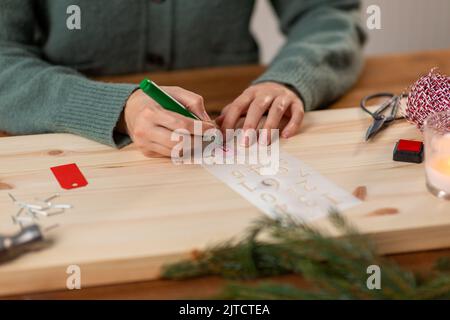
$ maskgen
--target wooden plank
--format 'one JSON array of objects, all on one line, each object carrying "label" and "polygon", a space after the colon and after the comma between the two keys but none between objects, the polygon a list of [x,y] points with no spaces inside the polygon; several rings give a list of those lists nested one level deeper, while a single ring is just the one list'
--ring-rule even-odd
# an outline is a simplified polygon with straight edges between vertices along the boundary
[{"label": "wooden plank", "polygon": [[[401,92],[411,84],[420,75],[425,73],[433,67],[437,66],[444,72],[450,75],[450,50],[388,55],[368,58],[361,78],[349,93],[334,103],[330,108],[343,108],[356,106],[364,95],[379,91]],[[209,111],[219,112],[222,107],[231,101],[255,78],[265,70],[261,66],[239,66],[237,67],[223,67],[201,70],[190,70],[147,74],[143,75],[129,75],[113,77],[103,77],[98,79],[110,82],[130,82],[137,83],[145,76],[150,76],[158,82],[167,85],[178,85],[199,93],[204,96]],[[35,296],[27,295],[26,298],[65,298],[74,297],[97,298],[133,297],[150,298],[180,298],[192,296],[197,297],[196,291],[206,292],[216,285],[217,281],[209,279],[186,282],[154,281],[141,282],[146,279],[137,277],[140,283],[134,283],[88,289],[85,282],[81,291],[68,291],[64,289],[59,293]],[[420,253],[410,253],[401,255],[400,258],[405,266],[412,267],[425,264],[429,265],[438,257],[448,255],[448,249],[435,253],[431,251]],[[3,193],[1,189],[10,187],[2,182],[3,177],[0,173],[0,198],[3,199]],[[41,285],[42,290],[50,290],[51,286]],[[295,282],[295,277],[289,276],[287,282]],[[47,150],[55,150],[56,146],[50,145]],[[10,292],[25,292],[13,288]],[[62,288],[61,283],[55,282],[58,288]],[[48,135],[45,139],[50,139],[54,136]],[[420,238],[415,242],[421,242],[424,238]],[[383,179],[381,173],[379,180]],[[369,188],[369,200],[371,192]],[[128,295],[122,295],[125,291]],[[207,297],[207,293],[201,297]],[[31,280],[37,281],[36,277]],[[118,264],[114,263],[116,269]],[[61,282],[64,278],[60,276]]]},{"label": "wooden plank", "polygon": [[[50,292],[29,294],[6,297],[10,299],[87,299],[182,299],[209,299],[215,295],[219,294],[230,281],[219,277],[208,277],[189,279],[181,281],[175,280],[153,280],[101,286],[89,288],[83,287],[82,290],[65,290]],[[435,261],[441,257],[450,255],[450,250],[446,250],[440,250],[396,255],[391,258],[401,266],[410,270],[424,274],[431,272]],[[299,275],[284,275],[280,276],[260,279],[256,281],[249,281],[251,284],[265,282],[273,282],[289,284],[304,289],[311,285]]]},{"label": "wooden plank", "polygon": [[[152,279],[158,276],[158,268],[162,263],[187,254],[192,250],[238,235],[260,214],[258,210],[200,167],[194,166],[175,166],[167,159],[146,159],[131,146],[119,151],[73,135],[53,134],[0,139],[0,180],[4,190],[0,190],[0,232],[12,231],[10,216],[15,209],[7,195],[9,191],[24,201],[61,191],[48,168],[55,165],[76,162],[82,169],[90,183],[88,187],[62,193],[61,201],[76,206],[64,215],[54,217],[50,223],[58,222],[62,225],[52,233],[53,245],[47,249],[24,256],[13,262],[0,266],[0,295],[7,295],[65,288],[65,268],[71,264],[80,265],[83,271],[83,286],[89,286]],[[365,203],[347,212],[355,225],[378,241],[382,252],[390,253],[450,247],[450,203],[435,198],[426,191],[423,165],[392,162],[392,149],[397,138],[420,139],[418,130],[404,122],[398,122],[380,134],[374,142],[363,143],[363,134],[371,119],[357,109],[312,112],[307,118],[301,134],[282,144],[283,149],[301,159],[350,192],[362,184],[368,188],[368,197]],[[399,210],[398,215],[370,216],[369,212],[386,207],[393,207]]]},{"label": "wooden plank", "polygon": [[403,92],[408,92],[411,85],[421,76],[426,74],[433,68],[437,67],[441,71],[450,75],[450,50],[446,49],[447,50],[410,53],[404,54],[392,54],[372,57],[368,57],[362,74],[358,81],[352,89],[331,106],[333,108],[343,108],[358,105],[361,98],[367,95],[377,92],[391,92],[399,94]]}]

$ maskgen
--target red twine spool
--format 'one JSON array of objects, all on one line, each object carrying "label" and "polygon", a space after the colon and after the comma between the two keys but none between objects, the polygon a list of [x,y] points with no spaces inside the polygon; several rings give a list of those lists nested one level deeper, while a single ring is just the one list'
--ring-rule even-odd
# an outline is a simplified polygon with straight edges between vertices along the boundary
[{"label": "red twine spool", "polygon": [[405,118],[417,126],[421,130],[422,130],[424,122],[429,115],[446,110],[450,110],[450,78],[438,72],[436,68],[435,68],[426,76],[421,77],[412,87],[408,96],[407,107],[405,111]]}]

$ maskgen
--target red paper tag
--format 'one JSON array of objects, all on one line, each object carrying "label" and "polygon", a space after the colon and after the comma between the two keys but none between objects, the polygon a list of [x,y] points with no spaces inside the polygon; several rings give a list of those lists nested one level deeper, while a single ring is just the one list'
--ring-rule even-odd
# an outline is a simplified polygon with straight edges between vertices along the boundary
[{"label": "red paper tag", "polygon": [[69,164],[50,168],[58,182],[63,189],[69,189],[67,190],[83,187],[89,184],[76,164],[73,164]]}]

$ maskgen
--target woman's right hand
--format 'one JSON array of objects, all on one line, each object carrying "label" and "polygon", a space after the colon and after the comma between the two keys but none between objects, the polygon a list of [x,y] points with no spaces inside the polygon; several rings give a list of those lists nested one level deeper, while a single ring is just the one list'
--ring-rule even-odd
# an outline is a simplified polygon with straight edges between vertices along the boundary
[{"label": "woman's right hand", "polygon": [[[172,149],[179,142],[171,140],[172,132],[178,129],[185,129],[192,135],[200,133],[194,133],[194,126],[195,120],[167,110],[163,108],[141,90],[136,90],[129,98],[124,109],[123,118],[123,125],[125,128],[121,130],[126,132],[145,156],[152,157],[157,154],[170,157]],[[202,121],[202,132],[215,127],[205,109],[202,97],[190,91],[177,87],[162,87],[164,90],[181,103],[190,111],[199,117]]]}]

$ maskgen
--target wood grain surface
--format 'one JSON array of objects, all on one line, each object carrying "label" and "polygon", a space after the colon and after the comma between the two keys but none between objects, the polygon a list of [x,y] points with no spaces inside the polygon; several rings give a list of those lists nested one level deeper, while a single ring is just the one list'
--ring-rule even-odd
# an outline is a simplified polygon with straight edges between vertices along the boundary
[{"label": "wood grain surface", "polygon": [[[207,244],[197,233],[173,232],[172,228],[161,236],[162,227],[155,231],[149,223],[153,218],[168,225],[174,223],[191,231],[192,218],[179,218],[192,209],[196,211],[196,218],[209,225],[211,217],[233,221],[224,232],[214,233],[209,242],[236,233],[258,214],[247,202],[208,175],[194,168],[188,168],[183,173],[168,169],[168,164],[162,159],[147,160],[142,158],[130,148],[118,153],[79,138],[62,135],[49,135],[38,137],[0,139],[0,178],[3,188],[0,192],[1,225],[5,225],[3,212],[12,208],[5,195],[9,188],[18,196],[33,197],[59,190],[47,171],[49,166],[70,161],[79,163],[90,178],[90,187],[63,195],[64,202],[77,202],[74,210],[61,218],[62,227],[53,234],[56,245],[49,250],[32,254],[0,268],[0,292],[4,295],[27,292],[25,298],[69,298],[73,297],[98,298],[176,298],[194,296],[214,292],[223,285],[223,281],[211,278],[183,282],[161,281],[144,281],[157,275],[157,265],[184,254],[177,240],[187,247],[197,242],[196,247]],[[446,212],[449,203],[440,202],[425,191],[422,165],[393,164],[389,157],[395,137],[417,138],[419,133],[401,122],[381,135],[376,142],[365,147],[361,140],[362,131],[368,124],[368,119],[354,109],[353,117],[347,118],[346,112],[328,113],[334,120],[327,122],[323,112],[311,114],[307,119],[303,134],[285,144],[285,148],[311,164],[349,191],[363,184],[367,187],[367,202],[348,214],[354,217],[355,221],[378,239],[382,252],[402,252],[410,250],[425,250],[449,246]],[[355,107],[363,95],[379,91],[401,92],[419,76],[437,65],[443,72],[450,73],[450,51],[443,51],[369,58],[362,78],[348,94],[334,104],[332,108]],[[218,111],[243,90],[264,69],[258,65],[156,74],[150,76],[159,83],[182,86],[202,94],[210,111]],[[201,211],[190,206],[206,198],[188,192],[195,199],[181,210],[180,202],[164,203],[165,189],[183,183],[186,174],[192,174],[197,188],[208,188],[207,192],[216,192],[228,199],[223,205],[217,197],[208,198]],[[60,265],[79,262],[85,272],[84,289],[79,291],[57,291],[46,294],[32,294],[32,292],[62,289],[67,275]],[[323,131],[329,124],[337,142],[336,161],[316,160],[318,149],[314,141],[323,138]],[[434,259],[450,252],[443,250],[395,256],[404,266],[420,265],[427,270]],[[388,206],[398,208],[399,214],[367,217],[367,213]],[[137,83],[143,75],[103,78],[99,80]],[[140,174],[150,165],[160,184],[148,179],[150,173]],[[151,209],[155,206],[171,212],[167,218]],[[142,239],[155,241],[158,245],[150,250],[148,244],[143,245]],[[279,280],[301,284],[296,277],[287,276]],[[148,260],[149,250],[161,254],[162,260],[153,257]],[[210,207],[226,208],[211,216]],[[115,281],[130,283],[111,285],[112,274]],[[246,213],[225,215],[229,210]],[[86,286],[110,284],[90,289]],[[66,254],[58,253],[61,248],[67,248]],[[168,177],[163,173],[168,171],[174,173]],[[139,245],[128,247],[134,240]],[[342,135],[348,136],[350,140],[340,139]],[[64,151],[56,156],[54,150]],[[187,195],[179,201],[187,201]],[[149,192],[156,189],[156,195]],[[120,179],[124,174],[128,179]]]},{"label": "wood grain surface", "polygon": [[[239,235],[261,214],[255,207],[199,166],[190,165],[176,166],[169,159],[145,158],[132,146],[116,150],[76,136],[63,134],[25,136],[0,139],[0,173],[3,189],[0,193],[0,231],[5,233],[14,231],[10,215],[15,209],[6,192],[12,192],[16,198],[27,201],[60,193],[62,202],[71,204],[75,207],[63,215],[42,220],[43,226],[59,223],[60,227],[52,232],[49,238],[53,243],[44,250],[26,255],[12,262],[0,265],[0,294],[7,295],[34,291],[64,289],[66,276],[64,270],[71,264],[79,265],[83,271],[83,285],[90,286],[158,278],[160,265],[186,256],[192,251]],[[450,203],[435,198],[426,190],[423,165],[401,163],[392,161],[392,150],[398,138],[421,139],[417,129],[404,121],[399,121],[383,132],[371,143],[363,142],[364,133],[371,120],[359,109],[352,109],[311,112],[305,120],[302,133],[282,143],[282,149],[304,161],[330,179],[350,192],[361,186],[367,187],[367,200],[360,205],[346,212],[352,223],[376,240],[382,253],[397,253],[450,247]],[[87,187],[69,191],[61,191],[49,167],[76,162],[90,182]],[[387,215],[374,213],[384,208],[395,208],[398,213]],[[327,230],[327,221],[320,221],[320,226]]]}]

